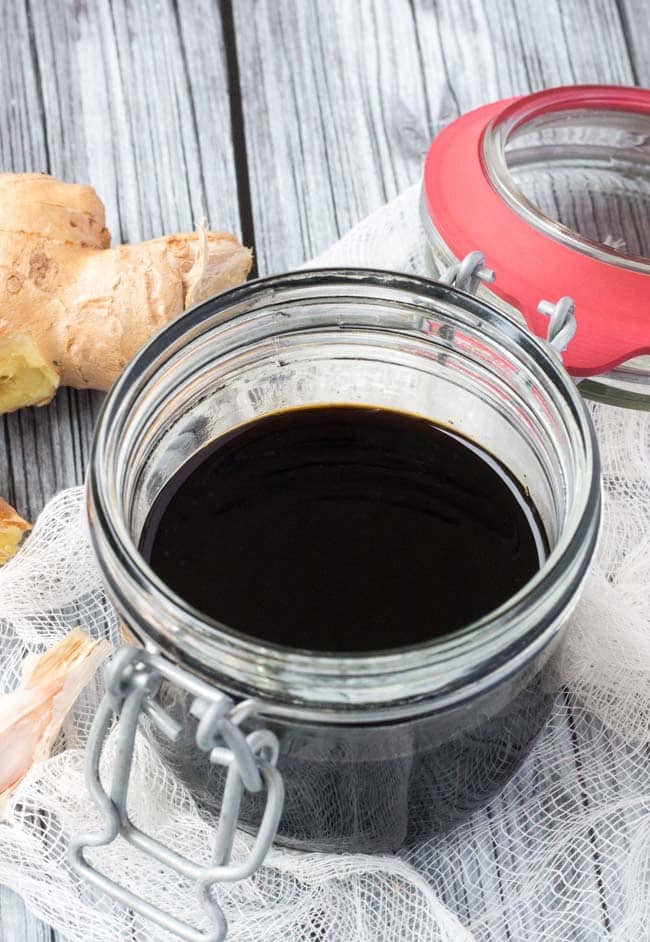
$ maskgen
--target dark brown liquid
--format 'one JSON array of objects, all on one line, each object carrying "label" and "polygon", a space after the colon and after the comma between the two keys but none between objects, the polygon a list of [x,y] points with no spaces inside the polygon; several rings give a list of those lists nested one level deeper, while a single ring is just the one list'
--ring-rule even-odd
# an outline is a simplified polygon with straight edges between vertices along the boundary
[{"label": "dark brown liquid", "polygon": [[167,484],[155,502],[144,527],[140,549],[156,573],[177,595],[209,617],[256,639],[295,648],[335,652],[367,652],[427,642],[486,615],[518,591],[538,571],[545,549],[534,511],[515,482],[496,461],[462,437],[421,418],[382,409],[330,406],[283,411],[244,425],[199,451]]}]

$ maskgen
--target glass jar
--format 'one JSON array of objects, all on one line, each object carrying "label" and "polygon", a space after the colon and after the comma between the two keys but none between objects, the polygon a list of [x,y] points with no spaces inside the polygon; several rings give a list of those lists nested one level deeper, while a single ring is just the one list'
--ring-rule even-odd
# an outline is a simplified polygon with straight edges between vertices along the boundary
[{"label": "glass jar", "polygon": [[[143,681],[141,701],[154,722],[164,708],[167,719],[153,724],[149,733],[196,798],[211,810],[220,808],[229,764],[216,740],[197,749],[197,730],[211,689],[248,704],[235,716],[245,734],[271,735],[266,755],[282,777],[286,794],[275,840],[290,847],[321,851],[386,852],[424,839],[487,802],[521,763],[551,708],[553,664],[594,551],[600,520],[599,458],[587,409],[554,349],[497,309],[455,288],[415,277],[374,271],[307,271],[248,283],[212,299],[168,326],[131,362],[109,396],[97,426],[88,482],[89,514],[93,541],[109,594],[134,641],[162,665],[165,683]],[[252,419],[289,407],[333,403],[386,407],[425,417],[469,437],[504,464],[530,495],[543,523],[550,551],[538,574],[501,608],[457,632],[416,647],[358,655],[329,655],[262,644],[196,612],[162,583],[137,551],[145,516],[163,486],[186,460],[209,442]],[[254,831],[264,810],[266,790],[242,789],[239,825]],[[183,692],[168,693],[168,682],[177,682],[183,670]],[[128,772],[115,787],[122,798],[128,783]],[[95,742],[90,762],[97,764],[101,744]],[[124,694],[124,675],[110,695]],[[436,598],[431,593],[431,620],[436,621]],[[97,722],[106,732],[110,710]]]},{"label": "glass jar", "polygon": [[577,332],[565,355],[565,366],[578,380],[585,397],[639,409],[650,409],[650,337],[647,314],[650,297],[650,238],[647,222],[650,205],[650,89],[597,85],[561,87],[486,105],[460,117],[441,132],[431,146],[425,164],[421,211],[433,277],[472,250],[479,250],[497,275],[492,284],[479,287],[479,296],[526,323],[533,332],[544,335],[547,321],[537,305],[541,299],[570,295],[574,301]]}]

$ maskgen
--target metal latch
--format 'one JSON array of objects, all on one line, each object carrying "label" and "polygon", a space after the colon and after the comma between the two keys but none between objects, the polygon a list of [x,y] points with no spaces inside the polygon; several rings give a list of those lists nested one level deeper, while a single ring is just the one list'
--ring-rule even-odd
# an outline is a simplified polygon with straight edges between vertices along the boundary
[{"label": "metal latch", "polygon": [[549,324],[547,334],[547,342],[555,351],[558,355],[562,354],[575,334],[577,327],[575,315],[575,305],[573,299],[568,296],[564,296],[554,303],[547,300],[539,301],[537,309],[540,314],[549,317]]},{"label": "metal latch", "polygon": [[470,293],[475,293],[480,282],[491,283],[495,280],[495,272],[487,268],[483,254],[479,251],[471,251],[462,260],[451,265],[443,271],[438,280],[442,283]]},{"label": "metal latch", "polygon": [[[276,736],[266,729],[244,734],[239,725],[261,709],[257,701],[247,700],[235,704],[231,698],[157,654],[135,647],[121,649],[108,669],[107,690],[93,721],[86,753],[86,776],[88,788],[104,819],[104,828],[98,832],[82,834],[71,840],[70,863],[78,874],[120,903],[188,942],[222,942],[228,930],[225,915],[210,891],[214,884],[248,878],[260,867],[273,842],[283,809],[284,785],[276,766],[279,748]],[[164,679],[192,695],[191,713],[199,720],[195,738],[198,748],[209,755],[210,762],[228,768],[210,866],[195,863],[140,830],[128,819],[127,799],[136,732],[143,713],[169,741],[178,739],[183,727],[167,713],[157,697]],[[210,917],[212,928],[206,932],[197,930],[101,873],[85,859],[84,850],[111,844],[118,836],[179,874],[196,881],[199,901]],[[266,802],[256,837],[247,860],[237,864],[230,862],[243,790],[253,793],[266,792]],[[100,759],[108,731],[115,716],[119,717],[117,748],[109,794],[99,778]]]},{"label": "metal latch", "polygon": [[[540,300],[537,309],[539,313],[549,317],[549,324],[546,340],[555,353],[561,356],[576,332],[575,305],[572,297],[564,296],[554,303],[547,300]],[[480,251],[474,250],[465,255],[463,259],[448,266],[438,278],[441,283],[475,294],[481,283],[491,283],[495,281],[496,275],[495,271],[486,267],[485,257]]]}]

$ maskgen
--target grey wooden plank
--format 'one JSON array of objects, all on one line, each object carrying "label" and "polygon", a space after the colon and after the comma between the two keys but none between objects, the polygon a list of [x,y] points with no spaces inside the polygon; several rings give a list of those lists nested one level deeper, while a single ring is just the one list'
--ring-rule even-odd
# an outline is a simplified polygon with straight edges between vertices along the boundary
[{"label": "grey wooden plank", "polygon": [[234,7],[244,106],[258,257],[262,272],[286,270],[323,250],[341,233],[420,176],[423,155],[435,131],[462,112],[490,100],[555,84],[602,81],[631,83],[633,76],[618,10],[611,0],[583,0],[575,4],[529,0],[446,0],[440,3],[368,0],[353,4],[323,0],[239,0]]},{"label": "grey wooden plank", "polygon": [[213,226],[239,232],[239,218],[223,43],[218,6],[203,0],[190,5],[152,0],[103,0],[90,5],[80,18],[77,51],[82,88],[84,135],[89,151],[88,176],[107,203],[115,240],[135,241],[178,229],[188,231],[205,215]]},{"label": "grey wooden plank", "polygon": [[[533,0],[498,0],[493,4],[485,4],[487,26],[493,51],[495,82],[499,97],[509,94],[518,94],[556,85],[591,83],[633,84],[634,78],[619,15],[615,4],[609,0],[581,0],[575,3],[565,3],[560,0],[538,3]],[[519,52],[509,53],[514,48]]]},{"label": "grey wooden plank", "polygon": [[[24,170],[47,171],[51,166],[51,152],[69,173],[79,169],[71,165],[76,142],[72,117],[74,101],[65,115],[56,102],[68,102],[67,85],[65,95],[60,86],[46,92],[43,82],[44,73],[36,38],[41,32],[31,31],[30,10],[26,3],[4,4],[0,8],[0,41],[2,48],[1,92],[4,106],[0,111],[0,170]],[[16,503],[25,515],[32,516],[58,488],[81,479],[82,469],[81,457],[86,449],[92,424],[92,407],[90,397],[64,391],[50,410],[26,410],[21,414],[0,418],[0,492]],[[69,47],[64,17],[54,28],[62,53]],[[69,56],[61,55],[66,61],[62,68],[61,86],[67,79]],[[61,121],[65,121],[70,133],[61,134]],[[62,146],[63,136],[71,143]],[[52,110],[46,121],[46,107]]]},{"label": "grey wooden plank", "polygon": [[[179,5],[171,0],[106,0],[85,4],[70,0],[0,2],[0,171],[48,171],[69,180],[93,183],[106,205],[108,223],[114,242],[146,238],[172,231],[190,230],[205,215],[212,226],[240,232],[225,54],[219,5],[208,0]],[[57,490],[83,481],[100,395],[62,390],[50,406],[0,417],[0,491],[32,519]],[[25,912],[18,898],[0,887],[0,939],[15,942],[39,942],[51,934]]]},{"label": "grey wooden plank", "polygon": [[[192,6],[168,3],[114,1],[82,5],[69,1],[2,6],[3,79],[10,87],[3,93],[10,106],[0,111],[1,170],[47,170],[66,179],[92,182],[104,200],[114,241],[143,239],[174,230],[191,230],[204,215],[216,227],[240,231],[223,42],[218,8],[204,0]],[[0,462],[0,491],[32,518],[57,490],[82,482],[101,396],[62,389],[51,406],[0,418],[0,446],[7,458]]]},{"label": "grey wooden plank", "polygon": [[616,5],[622,27],[627,43],[634,75],[635,84],[650,86],[650,8],[646,0],[617,0]]},{"label": "grey wooden plank", "polygon": [[0,939],[4,942],[56,942],[56,936],[49,928],[29,913],[25,907],[20,897],[5,887],[0,887]]},{"label": "grey wooden plank", "polygon": [[239,0],[234,6],[259,267],[262,272],[285,270],[322,251],[359,220],[418,178],[423,154],[432,133],[422,79],[418,38],[409,4],[377,2],[347,3]]}]

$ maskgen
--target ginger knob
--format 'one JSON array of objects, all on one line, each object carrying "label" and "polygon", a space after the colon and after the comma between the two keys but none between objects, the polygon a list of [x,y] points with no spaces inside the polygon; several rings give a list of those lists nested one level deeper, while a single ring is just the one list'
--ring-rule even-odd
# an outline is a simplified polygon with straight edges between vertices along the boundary
[{"label": "ginger knob", "polygon": [[251,252],[229,233],[200,230],[194,233],[166,236],[138,244],[110,247],[103,203],[91,187],[67,183],[43,174],[0,174],[0,413],[49,402],[60,385],[108,390],[130,358],[159,328],[191,306],[246,279],[251,266]]},{"label": "ginger knob", "polygon": [[15,510],[4,500],[0,497],[0,565],[6,563],[15,553],[22,538],[27,531],[31,529],[31,525],[21,518]]}]

